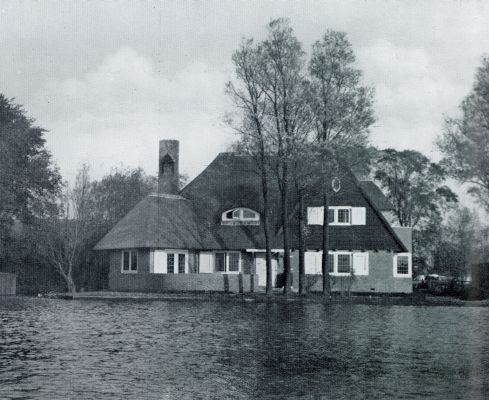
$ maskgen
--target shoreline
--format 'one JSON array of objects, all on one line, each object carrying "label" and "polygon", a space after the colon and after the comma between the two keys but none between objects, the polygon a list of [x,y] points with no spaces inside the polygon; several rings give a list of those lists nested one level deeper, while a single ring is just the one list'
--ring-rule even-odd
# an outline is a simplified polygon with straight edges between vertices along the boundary
[{"label": "shoreline", "polygon": [[377,294],[373,295],[348,295],[334,294],[326,299],[319,293],[310,293],[306,295],[300,295],[296,293],[285,295],[280,292],[275,292],[269,295],[262,293],[246,293],[196,292],[155,293],[133,292],[98,291],[94,292],[80,292],[72,296],[66,293],[49,293],[45,295],[38,295],[39,298],[46,298],[72,300],[90,300],[145,301],[205,301],[243,303],[301,303],[342,304],[389,305],[422,306],[446,306],[469,307],[489,307],[489,300],[464,300],[457,298],[416,293],[412,294],[398,295]]}]

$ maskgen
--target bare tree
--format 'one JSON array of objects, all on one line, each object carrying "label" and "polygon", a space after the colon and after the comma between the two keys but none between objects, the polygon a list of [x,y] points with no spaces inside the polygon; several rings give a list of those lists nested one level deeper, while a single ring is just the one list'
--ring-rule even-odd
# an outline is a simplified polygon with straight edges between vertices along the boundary
[{"label": "bare tree", "polygon": [[281,198],[281,219],[284,253],[284,293],[289,293],[291,285],[290,249],[289,238],[289,193],[291,189],[290,184],[290,166],[293,153],[298,144],[305,141],[310,130],[310,116],[306,96],[309,87],[304,76],[304,53],[298,40],[293,34],[292,30],[287,19],[278,19],[270,22],[268,26],[269,34],[267,39],[261,44],[264,66],[260,82],[267,100],[267,110],[271,123],[267,126],[269,130],[272,156],[272,167],[276,176]]},{"label": "bare tree", "polygon": [[252,157],[260,175],[263,200],[263,209],[262,216],[265,240],[266,262],[266,293],[271,294],[273,285],[272,278],[272,264],[270,222],[269,175],[269,147],[266,129],[266,107],[265,96],[260,84],[260,70],[262,66],[260,48],[253,44],[253,40],[245,40],[238,51],[234,53],[232,58],[235,68],[235,73],[238,80],[238,86],[231,82],[227,83],[227,91],[239,112],[239,121],[237,125],[232,118],[228,118],[228,122],[240,135],[238,146],[240,151]]},{"label": "bare tree", "polygon": [[329,203],[328,192],[332,176],[328,173],[336,166],[337,159],[341,159],[349,168],[358,158],[358,152],[366,148],[368,143],[369,127],[374,123],[373,110],[373,89],[361,85],[361,71],[355,67],[355,56],[345,33],[328,30],[320,41],[314,43],[309,66],[309,70],[311,81],[311,94],[309,101],[314,118],[314,124],[320,155],[324,164],[322,168],[324,181],[323,204],[324,210],[323,233],[323,255],[322,259],[323,293],[329,295],[330,285],[327,264],[329,243],[328,236],[328,207]]},{"label": "bare tree", "polygon": [[76,285],[73,278],[74,269],[78,261],[86,240],[89,236],[91,227],[91,218],[93,211],[91,193],[91,185],[89,177],[89,167],[84,164],[78,173],[75,184],[73,189],[67,189],[60,199],[59,215],[53,216],[42,222],[42,229],[41,236],[43,249],[43,253],[48,263],[52,265],[61,276],[65,279],[69,293],[73,296],[76,292]]}]

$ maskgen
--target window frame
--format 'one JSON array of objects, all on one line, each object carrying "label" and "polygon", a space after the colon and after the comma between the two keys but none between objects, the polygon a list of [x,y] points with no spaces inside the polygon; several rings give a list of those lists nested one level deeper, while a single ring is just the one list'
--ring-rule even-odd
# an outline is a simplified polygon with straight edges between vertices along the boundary
[{"label": "window frame", "polygon": [[[189,264],[188,266],[189,259],[189,255],[187,250],[171,249],[165,249],[167,260],[166,270],[166,274],[170,275],[187,274],[189,273]],[[185,272],[181,273],[179,269],[179,261],[180,255],[183,255],[185,260],[184,269]],[[168,272],[168,259],[169,255],[173,255],[173,272]]]},{"label": "window frame", "polygon": [[[213,254],[214,259],[213,266],[213,273],[220,274],[238,274],[242,273],[242,261],[241,252],[239,251],[215,251]],[[238,271],[230,271],[229,268],[230,254],[237,254],[238,256]],[[224,271],[216,271],[216,255],[219,254],[224,254]]]},{"label": "window frame", "polygon": [[[244,207],[235,207],[237,208],[229,209],[222,213],[221,220],[221,224],[226,225],[260,225],[260,214],[256,211],[252,209]],[[252,213],[254,217],[244,217],[244,212],[246,211]],[[231,214],[231,218],[227,217],[230,212]],[[237,213],[237,216],[234,215]]]},{"label": "window frame", "polygon": [[[358,224],[353,222],[353,208],[361,208],[366,209],[362,206],[360,207],[346,206],[328,206],[328,215],[332,210],[333,214],[332,221],[328,222],[328,226],[344,226],[361,225],[365,225],[365,223]],[[307,225],[318,225],[322,226],[324,219],[324,207],[318,206],[307,206]],[[339,222],[339,211],[348,211],[348,222]],[[328,219],[329,221],[329,214]]]},{"label": "window frame", "polygon": [[[166,255],[166,259],[167,263],[166,268],[166,274],[175,274],[175,253],[173,252],[167,252]],[[172,265],[171,267],[172,269],[171,273],[169,269],[170,263],[170,258],[171,256]]]},{"label": "window frame", "polygon": [[[398,278],[411,278],[412,280],[412,254],[410,253],[396,253],[393,258],[393,277]],[[408,273],[406,274],[399,274],[398,271],[398,261],[399,257],[407,257],[408,259]]]},{"label": "window frame", "polygon": [[[138,249],[125,249],[121,251],[121,273],[127,274],[131,274],[138,273],[139,265]],[[124,256],[125,252],[129,254],[129,260],[128,269],[124,269]],[[135,257],[136,261],[136,269],[133,269],[133,257]]]},{"label": "window frame", "polygon": [[[335,272],[330,273],[330,275],[337,276],[349,276],[352,274],[353,266],[353,252],[345,251],[336,251],[332,252],[328,252],[328,254],[333,254],[334,257],[333,262],[333,271]],[[350,271],[348,272],[338,272],[338,256],[341,255],[349,255],[350,261]]]},{"label": "window frame", "polygon": [[[334,215],[333,222],[328,223],[331,226],[348,226],[352,225],[352,207],[350,206],[332,206],[327,208],[334,211]],[[344,211],[345,210],[349,211],[348,212],[348,222],[339,222],[339,212],[340,210]]]}]

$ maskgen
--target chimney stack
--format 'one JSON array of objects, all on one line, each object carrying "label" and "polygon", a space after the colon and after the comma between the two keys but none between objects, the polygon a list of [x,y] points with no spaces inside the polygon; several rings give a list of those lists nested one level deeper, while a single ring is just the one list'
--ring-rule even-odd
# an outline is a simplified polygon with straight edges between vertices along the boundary
[{"label": "chimney stack", "polygon": [[177,194],[179,190],[179,141],[175,140],[161,140],[159,143],[159,161],[158,184],[158,193],[163,194]]}]

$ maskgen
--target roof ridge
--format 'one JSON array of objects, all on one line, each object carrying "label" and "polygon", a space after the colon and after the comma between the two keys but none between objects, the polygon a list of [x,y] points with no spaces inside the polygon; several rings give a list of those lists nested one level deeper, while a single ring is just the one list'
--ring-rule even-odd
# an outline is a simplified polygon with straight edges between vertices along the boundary
[{"label": "roof ridge", "polygon": [[156,197],[169,199],[182,200],[187,200],[187,199],[180,195],[169,194],[165,193],[160,193],[154,192],[147,195],[150,197]]}]

